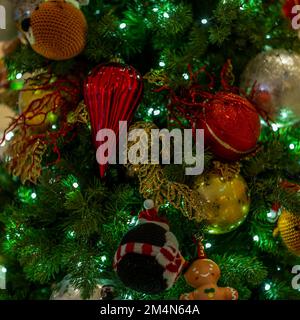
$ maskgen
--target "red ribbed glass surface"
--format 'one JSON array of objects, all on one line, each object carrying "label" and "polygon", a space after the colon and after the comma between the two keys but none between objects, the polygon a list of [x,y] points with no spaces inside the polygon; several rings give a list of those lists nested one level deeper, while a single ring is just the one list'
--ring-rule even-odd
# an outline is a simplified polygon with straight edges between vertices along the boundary
[{"label": "red ribbed glass surface", "polygon": [[[116,63],[101,64],[93,70],[86,80],[84,93],[85,97],[85,102],[88,108],[90,116],[93,137],[96,148],[100,147],[101,143],[96,141],[96,137],[99,130],[104,129],[111,129],[116,133],[117,139],[119,132],[119,122],[124,121],[131,122],[133,116],[141,101],[143,90],[143,81],[141,76],[133,67]],[[103,178],[107,169],[107,165],[100,165],[100,174]]]}]

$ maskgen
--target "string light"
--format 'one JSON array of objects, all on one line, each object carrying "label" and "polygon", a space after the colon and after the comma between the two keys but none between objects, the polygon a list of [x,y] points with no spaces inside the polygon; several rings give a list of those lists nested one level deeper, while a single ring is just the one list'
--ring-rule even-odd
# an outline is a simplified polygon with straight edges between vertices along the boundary
[{"label": "string light", "polygon": [[160,67],[164,67],[165,66],[165,62],[164,61],[160,61],[159,64]]},{"label": "string light", "polygon": [[106,256],[102,256],[101,259],[102,262],[104,263],[107,259],[107,257]]},{"label": "string light", "polygon": [[274,222],[276,220],[277,216],[278,215],[276,211],[272,210],[267,213],[267,217],[270,222]]},{"label": "string light", "polygon": [[73,186],[76,190],[79,186],[80,185],[76,182],[75,183],[74,181]]},{"label": "string light", "polygon": [[31,195],[32,200],[33,199],[36,199],[37,197],[37,195],[34,191]]},{"label": "string light", "polygon": [[187,73],[183,73],[183,75],[182,75],[185,80],[188,80],[189,79],[189,75]]},{"label": "string light", "polygon": [[295,149],[295,145],[294,144],[290,144],[289,147],[292,151],[293,150]]},{"label": "string light", "polygon": [[206,243],[205,246],[206,249],[208,249],[212,247],[212,244],[210,243]]},{"label": "string light", "polygon": [[72,239],[74,239],[76,235],[74,231],[68,231],[67,236]]},{"label": "string light", "polygon": [[256,234],[253,238],[254,241],[257,242],[259,241],[259,236],[257,235]]},{"label": "string light", "polygon": [[284,120],[285,119],[288,117],[288,113],[286,111],[282,111],[284,112],[281,112],[281,116]]},{"label": "string light", "polygon": [[19,80],[21,79],[23,75],[21,74],[23,73],[19,73],[16,75],[16,79]]},{"label": "string light", "polygon": [[2,273],[6,273],[7,271],[8,270],[4,267],[2,267],[1,270]]},{"label": "string light", "polygon": [[271,289],[271,285],[268,283],[266,283],[264,289],[266,290],[264,291],[269,291]]},{"label": "string light", "polygon": [[156,110],[152,113],[156,116],[160,114],[160,110]]},{"label": "string light", "polygon": [[125,24],[127,23],[121,23],[119,27],[121,29],[125,29],[127,25]]},{"label": "string light", "polygon": [[6,140],[9,141],[14,137],[14,133],[12,132],[11,132],[7,133],[7,135],[5,137]]},{"label": "string light", "polygon": [[280,113],[280,118],[284,120],[288,118],[289,117],[293,117],[293,112],[291,110],[287,109],[282,109]]},{"label": "string light", "polygon": [[261,125],[266,126],[267,124],[262,118],[260,121]]},{"label": "string light", "polygon": [[154,110],[153,108],[149,108],[148,113],[149,116],[152,115],[152,114]]},{"label": "string light", "polygon": [[208,22],[208,20],[204,18],[204,19],[201,20],[202,25],[203,24],[207,24]]},{"label": "string light", "polygon": [[138,221],[138,217],[134,216],[134,217],[131,218],[133,219],[128,220],[127,224],[131,227],[132,227],[136,225]]},{"label": "string light", "polygon": [[169,18],[170,17],[168,13],[166,12],[165,11],[163,15],[165,19],[166,18]]},{"label": "string light", "polygon": [[277,132],[279,128],[278,125],[274,124],[272,124],[272,128],[274,132]]},{"label": "string light", "polygon": [[270,35],[266,35],[266,39],[271,39],[271,36]]}]

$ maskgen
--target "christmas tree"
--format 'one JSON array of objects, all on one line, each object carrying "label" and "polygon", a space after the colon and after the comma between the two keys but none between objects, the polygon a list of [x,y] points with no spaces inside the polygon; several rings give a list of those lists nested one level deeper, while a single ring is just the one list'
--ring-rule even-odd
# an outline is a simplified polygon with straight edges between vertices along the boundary
[{"label": "christmas tree", "polygon": [[[0,237],[0,298],[4,300],[79,299],[165,300],[169,299],[198,300],[272,300],[300,298],[299,272],[300,268],[300,121],[300,40],[292,22],[297,21],[297,13],[291,10],[298,1],[248,0],[163,0],[133,1],[17,0],[8,3],[11,13],[6,16],[7,28],[1,31],[1,79],[0,108],[1,112]],[[155,148],[153,132],[159,129],[179,135],[166,142],[167,134],[158,136],[156,145],[162,145],[153,164],[142,160]],[[135,142],[130,135],[140,129],[147,138],[143,147],[134,149]],[[197,153],[204,169],[194,174],[187,174],[193,166]],[[103,138],[101,129],[108,129],[115,139]],[[130,158],[134,150],[138,163],[122,161]],[[205,147],[198,142],[203,131]],[[130,133],[126,142],[125,122]]]}]

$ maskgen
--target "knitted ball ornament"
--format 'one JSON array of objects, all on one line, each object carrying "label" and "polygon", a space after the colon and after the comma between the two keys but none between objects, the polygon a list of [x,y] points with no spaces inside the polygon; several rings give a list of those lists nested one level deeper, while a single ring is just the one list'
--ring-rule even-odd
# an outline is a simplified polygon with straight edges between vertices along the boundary
[{"label": "knitted ball ornament", "polygon": [[142,212],[139,218],[139,224],[127,233],[122,240],[120,245],[115,255],[114,262],[114,268],[124,285],[132,289],[143,293],[152,294],[156,294],[168,289],[174,284],[178,277],[184,264],[184,260],[178,249],[178,243],[174,234],[169,231],[169,227],[166,223],[155,218],[153,220],[148,216],[149,211],[155,213],[155,209]]},{"label": "knitted ball ornament", "polygon": [[53,60],[63,60],[70,59],[81,53],[85,46],[87,30],[87,23],[85,17],[81,11],[72,4],[62,0],[50,0],[39,5],[33,12],[30,18],[24,19],[21,24],[22,31],[24,31],[34,51],[47,58]]},{"label": "knitted ball ornament", "polygon": [[297,256],[300,256],[300,217],[297,215],[291,213],[286,210],[283,210],[279,218],[277,227],[274,231],[274,236],[277,236],[280,232],[280,235],[287,248],[294,254]]}]

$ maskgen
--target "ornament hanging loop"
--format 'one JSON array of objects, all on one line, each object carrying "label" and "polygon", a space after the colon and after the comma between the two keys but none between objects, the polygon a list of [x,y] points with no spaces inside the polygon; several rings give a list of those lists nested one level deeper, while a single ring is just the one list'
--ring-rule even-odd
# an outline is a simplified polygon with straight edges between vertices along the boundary
[{"label": "ornament hanging loop", "polygon": [[207,257],[205,251],[204,245],[203,244],[204,238],[203,234],[199,233],[196,233],[193,237],[194,242],[197,246],[197,255],[199,259],[205,259]]}]

